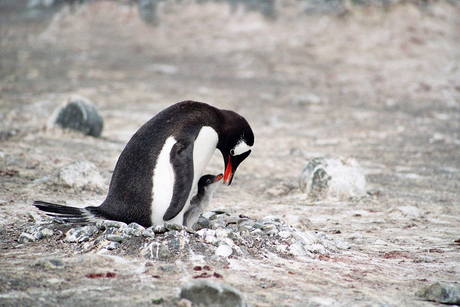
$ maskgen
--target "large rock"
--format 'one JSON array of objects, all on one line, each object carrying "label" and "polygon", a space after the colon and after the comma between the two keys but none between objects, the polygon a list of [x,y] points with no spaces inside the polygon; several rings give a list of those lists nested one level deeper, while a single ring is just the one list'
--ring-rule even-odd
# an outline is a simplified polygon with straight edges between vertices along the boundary
[{"label": "large rock", "polygon": [[75,162],[62,168],[59,173],[59,183],[69,187],[90,190],[97,190],[104,189],[106,185],[105,184],[104,180],[94,164],[88,161],[83,160],[79,160]]},{"label": "large rock", "polygon": [[437,282],[416,292],[416,296],[423,298],[430,301],[433,301],[445,304],[458,305],[460,304],[460,284],[451,282]]},{"label": "large rock", "polygon": [[309,162],[302,174],[300,182],[300,189],[308,194],[308,196],[316,200],[345,200],[351,197],[358,197],[366,195],[366,180],[362,169],[359,164],[355,159],[349,158],[333,157],[328,156],[316,158]]},{"label": "large rock", "polygon": [[181,292],[180,297],[190,300],[195,305],[221,307],[243,307],[247,306],[246,302],[242,293],[238,290],[226,284],[205,280],[200,280],[191,282],[183,286]]},{"label": "large rock", "polygon": [[48,126],[52,128],[53,127],[58,126],[79,131],[86,135],[97,137],[101,135],[103,127],[103,119],[99,114],[95,105],[86,99],[73,95],[64,103],[55,110],[48,121]]}]

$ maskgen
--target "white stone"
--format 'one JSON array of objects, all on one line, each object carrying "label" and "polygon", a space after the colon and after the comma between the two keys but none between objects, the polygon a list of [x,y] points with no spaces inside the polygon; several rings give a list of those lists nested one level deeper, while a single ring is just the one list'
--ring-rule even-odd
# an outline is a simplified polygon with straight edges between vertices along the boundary
[{"label": "white stone", "polygon": [[360,197],[366,195],[366,181],[364,173],[358,162],[354,159],[350,158],[333,157],[327,156],[314,159],[308,163],[301,176],[300,185],[300,189],[310,197],[315,199],[339,201],[346,200],[351,197]]},{"label": "white stone", "polygon": [[231,255],[233,252],[232,248],[229,246],[225,244],[224,244],[222,245],[221,245],[216,249],[215,254],[217,256],[227,257]]},{"label": "white stone", "polygon": [[70,187],[74,188],[95,190],[102,189],[106,187],[104,180],[94,164],[88,161],[84,160],[79,160],[75,162],[62,168],[59,172],[59,182],[64,185]]}]

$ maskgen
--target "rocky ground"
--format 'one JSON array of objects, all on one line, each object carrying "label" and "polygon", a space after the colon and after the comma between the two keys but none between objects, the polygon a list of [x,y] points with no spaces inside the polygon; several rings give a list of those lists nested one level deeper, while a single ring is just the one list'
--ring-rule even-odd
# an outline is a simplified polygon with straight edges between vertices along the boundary
[{"label": "rocky ground", "polygon": [[[339,12],[303,13],[302,2],[278,2],[276,18],[240,7],[233,11],[227,3],[160,2],[156,26],[143,22],[135,5],[125,2],[97,1],[71,6],[64,5],[44,16],[1,3],[0,28],[0,306],[149,306],[188,306],[178,295],[188,281],[205,279],[229,284],[243,293],[249,306],[432,306],[437,304],[418,298],[414,292],[433,283],[460,281],[460,9],[456,2],[429,2],[425,5],[401,2],[386,6],[344,6]],[[142,124],[170,104],[187,99],[203,101],[222,108],[233,109],[247,118],[255,132],[256,144],[250,157],[240,166],[231,187],[220,186],[198,232],[175,228],[174,224],[162,229],[137,229],[136,225],[88,226],[85,239],[80,232],[66,235],[73,226],[49,221],[31,205],[35,199],[82,207],[103,202],[113,168],[124,145]],[[334,154],[358,160],[366,175],[368,195],[357,198],[314,201],[298,188],[302,170],[312,158]],[[55,107],[76,93],[96,103],[105,122],[101,138],[45,127]],[[105,187],[70,188],[56,179],[60,169],[80,159],[94,163],[105,181]],[[216,153],[207,169],[215,175],[223,171],[222,158]]]}]

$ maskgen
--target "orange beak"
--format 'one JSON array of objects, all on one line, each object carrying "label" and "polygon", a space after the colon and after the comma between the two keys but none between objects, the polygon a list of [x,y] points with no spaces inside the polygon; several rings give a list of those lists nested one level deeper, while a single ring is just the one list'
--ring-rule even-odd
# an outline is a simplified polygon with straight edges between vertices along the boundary
[{"label": "orange beak", "polygon": [[224,184],[229,185],[231,185],[230,184],[232,177],[232,170],[231,159],[229,155],[228,160],[228,161],[224,174]]}]

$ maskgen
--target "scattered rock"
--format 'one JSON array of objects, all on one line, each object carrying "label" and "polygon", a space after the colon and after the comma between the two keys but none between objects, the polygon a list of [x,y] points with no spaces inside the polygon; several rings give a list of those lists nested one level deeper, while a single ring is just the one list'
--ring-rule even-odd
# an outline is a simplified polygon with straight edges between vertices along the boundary
[{"label": "scattered rock", "polygon": [[316,200],[345,200],[351,197],[358,197],[366,195],[366,180],[363,171],[357,161],[351,158],[345,159],[345,158],[325,156],[314,159],[308,163],[301,176],[300,185],[300,189],[310,197]]},{"label": "scattered rock", "polygon": [[219,256],[226,257],[230,256],[233,252],[231,247],[225,244],[223,244],[218,247],[215,252],[215,255]]},{"label": "scattered rock", "polygon": [[49,237],[53,236],[54,232],[50,227],[51,226],[32,226],[27,229],[27,233],[31,234],[34,238],[38,240]]},{"label": "scattered rock", "polygon": [[240,291],[228,285],[207,280],[197,280],[199,281],[194,281],[187,284],[182,287],[180,297],[190,300],[193,304],[205,306],[226,307],[235,307],[239,306],[243,307],[247,305],[243,295]]},{"label": "scattered rock", "polygon": [[94,164],[88,161],[83,160],[79,160],[75,162],[62,168],[59,172],[59,182],[64,185],[69,187],[81,189],[94,190],[100,190],[106,187],[104,180]]},{"label": "scattered rock", "polygon": [[420,218],[422,215],[417,207],[411,206],[401,206],[396,208],[403,213],[406,217],[413,218]]},{"label": "scattered rock", "polygon": [[65,263],[62,259],[58,258],[43,258],[45,259],[40,259],[33,263],[32,266],[37,268],[44,269],[62,269],[65,267]]},{"label": "scattered rock", "polygon": [[420,297],[427,300],[447,304],[460,304],[460,284],[452,282],[437,282],[416,292],[416,296]]},{"label": "scattered rock", "polygon": [[35,242],[35,240],[36,240],[34,236],[28,233],[22,233],[19,237],[18,239],[19,243],[24,244],[24,243]]},{"label": "scattered rock", "polygon": [[98,231],[97,227],[93,225],[89,225],[83,227],[73,228],[68,231],[67,230],[66,236],[64,240],[67,242],[72,243],[79,243],[89,241],[92,236]]},{"label": "scattered rock", "polygon": [[55,110],[48,121],[48,127],[53,127],[57,125],[61,127],[79,131],[87,135],[98,137],[101,135],[103,127],[103,119],[99,114],[95,105],[88,101],[88,100],[78,96],[73,96]]},{"label": "scattered rock", "polygon": [[[212,228],[203,228],[195,232],[183,226],[167,223],[162,226],[152,226],[146,229],[141,225],[134,223],[128,225],[122,222],[103,220],[97,221],[96,225],[79,226],[68,230],[65,235],[64,242],[81,243],[75,247],[83,252],[93,249],[104,250],[104,254],[108,250],[115,254],[130,254],[137,253],[146,259],[155,260],[174,261],[194,255],[204,256],[211,261],[223,265],[227,264],[229,257],[236,258],[240,257],[257,258],[264,257],[269,254],[285,258],[305,257],[314,258],[318,255],[327,255],[351,248],[350,244],[340,239],[331,239],[323,232],[304,231],[287,224],[279,217],[267,216],[260,220],[224,212],[204,215],[214,218],[209,224]],[[50,225],[32,227],[27,231],[32,240],[54,234]]]}]

